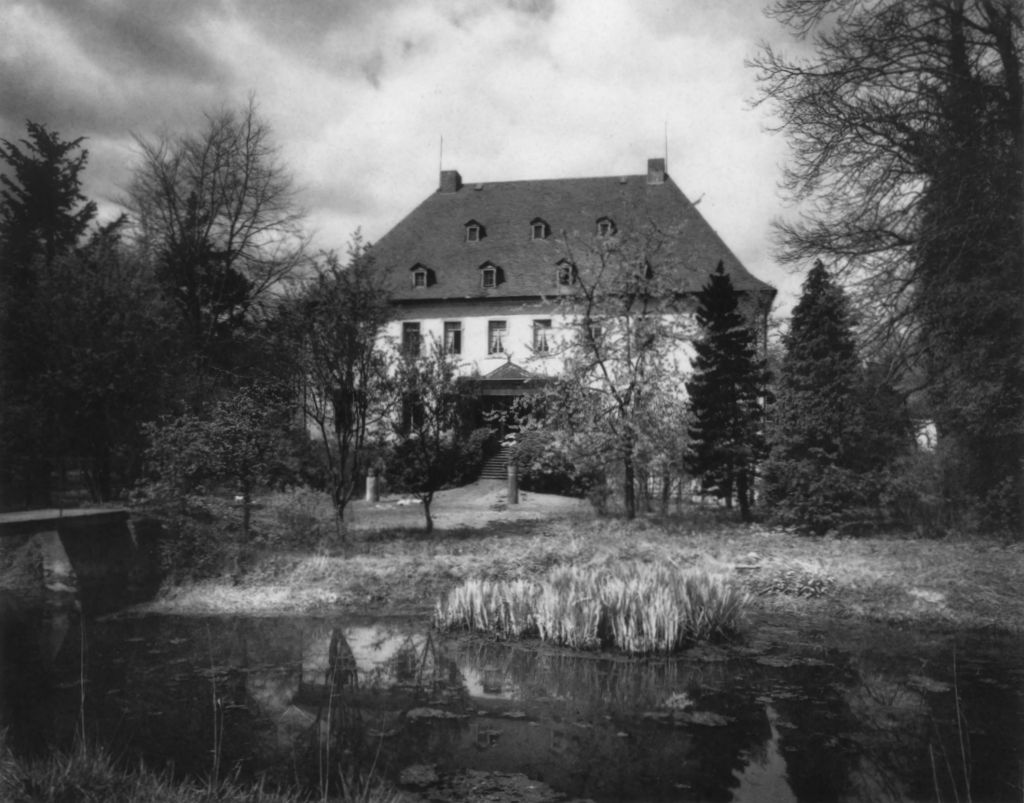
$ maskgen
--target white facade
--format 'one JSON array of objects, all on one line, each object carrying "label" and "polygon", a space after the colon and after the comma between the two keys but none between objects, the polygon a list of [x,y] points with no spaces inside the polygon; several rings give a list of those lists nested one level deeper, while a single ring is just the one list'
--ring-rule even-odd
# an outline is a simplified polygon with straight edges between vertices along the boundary
[{"label": "white facade", "polygon": [[[458,357],[460,374],[485,376],[509,362],[513,363],[539,376],[556,377],[562,372],[577,326],[573,318],[565,315],[532,312],[528,314],[504,314],[435,318],[409,318],[388,322],[384,336],[395,349],[412,348],[413,336],[420,342],[420,353],[424,353],[430,344],[445,344],[445,351]],[[681,313],[664,317],[667,329],[672,329],[678,338],[669,355],[675,371],[681,376],[689,375],[693,357],[692,340],[696,325],[692,314]]]},{"label": "white facade", "polygon": [[563,314],[499,314],[478,316],[434,318],[412,318],[388,322],[385,335],[396,348],[411,347],[410,337],[415,330],[423,350],[431,343],[444,343],[446,352],[457,357],[463,374],[484,376],[510,361],[540,376],[558,376],[564,365],[564,343],[568,333]]}]

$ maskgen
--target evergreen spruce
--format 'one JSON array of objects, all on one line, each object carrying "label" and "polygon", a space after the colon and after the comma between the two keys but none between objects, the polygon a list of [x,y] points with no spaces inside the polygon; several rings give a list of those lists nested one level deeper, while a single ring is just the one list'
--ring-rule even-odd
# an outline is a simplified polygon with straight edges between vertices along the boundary
[{"label": "evergreen spruce", "polygon": [[762,402],[766,377],[764,360],[759,359],[755,335],[739,307],[738,295],[721,262],[698,295],[697,319],[702,333],[695,345],[694,375],[686,384],[693,421],[689,431],[691,442],[684,460],[687,470],[700,478],[703,489],[714,493],[731,507],[734,498],[739,502],[742,520],[749,521],[754,479],[758,463],[764,457],[763,410]]},{"label": "evergreen spruce", "polygon": [[[96,204],[82,195],[80,175],[86,164],[88,155],[80,138],[67,142],[46,126],[28,121],[27,138],[16,142],[0,139],[0,508],[49,504],[50,460],[57,448],[53,428],[40,406],[52,404],[53,397],[42,394],[39,380],[50,371],[50,357],[41,344],[49,334],[46,324],[29,314],[45,304],[38,287],[42,272],[76,247],[95,216]],[[63,344],[65,354],[76,344]]]},{"label": "evergreen spruce", "polygon": [[88,158],[88,152],[81,147],[84,137],[67,142],[43,125],[27,121],[28,139],[15,143],[0,139],[0,163],[6,165],[10,175],[0,175],[0,245],[3,249],[2,271],[19,286],[34,259],[41,257],[49,264],[60,254],[70,251],[85,233],[97,212],[97,205],[82,194],[80,177]]},{"label": "evergreen spruce", "polygon": [[809,273],[784,342],[785,350],[771,416],[771,454],[765,468],[765,492],[777,520],[820,534],[832,529],[854,529],[878,523],[881,515],[879,499],[885,466],[905,447],[910,431],[903,406],[884,382],[872,381],[859,363],[850,309],[843,289],[833,281],[819,259]]}]

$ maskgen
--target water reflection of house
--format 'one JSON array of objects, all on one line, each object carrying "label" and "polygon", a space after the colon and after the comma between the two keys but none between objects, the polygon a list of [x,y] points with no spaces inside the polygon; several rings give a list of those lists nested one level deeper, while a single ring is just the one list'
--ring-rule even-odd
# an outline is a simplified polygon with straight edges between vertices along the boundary
[{"label": "water reflection of house", "polygon": [[495,666],[487,666],[483,668],[481,675],[481,686],[484,693],[490,695],[498,695],[502,693],[504,685],[505,674],[503,670]]},{"label": "water reflection of house", "polygon": [[336,627],[331,630],[325,663],[319,663],[307,668],[305,661],[300,671],[298,687],[292,699],[292,704],[299,706],[320,707],[328,703],[345,689],[355,688],[358,684],[358,674],[355,657],[351,648],[340,628]]}]

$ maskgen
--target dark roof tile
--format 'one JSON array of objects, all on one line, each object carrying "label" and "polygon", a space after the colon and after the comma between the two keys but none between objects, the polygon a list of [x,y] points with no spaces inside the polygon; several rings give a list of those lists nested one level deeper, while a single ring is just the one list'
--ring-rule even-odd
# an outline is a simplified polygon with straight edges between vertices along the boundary
[{"label": "dark roof tile", "polygon": [[[373,246],[378,265],[391,277],[392,300],[535,296],[552,292],[556,288],[557,265],[567,254],[564,240],[595,235],[598,220],[609,217],[621,232],[631,225],[653,224],[663,231],[674,230],[674,240],[667,250],[678,292],[698,292],[721,259],[739,291],[775,293],[771,287],[750,274],[670,178],[660,184],[648,184],[646,174],[615,177],[514,181],[465,186],[454,192],[434,192]],[[432,270],[434,281],[429,287],[413,289],[407,273],[410,267],[419,263]],[[481,286],[479,267],[487,261],[502,269],[502,283],[485,291]],[[487,234],[478,242],[466,241],[464,225],[468,221],[479,222]],[[531,222],[540,217],[551,226],[550,238],[532,239]]]}]

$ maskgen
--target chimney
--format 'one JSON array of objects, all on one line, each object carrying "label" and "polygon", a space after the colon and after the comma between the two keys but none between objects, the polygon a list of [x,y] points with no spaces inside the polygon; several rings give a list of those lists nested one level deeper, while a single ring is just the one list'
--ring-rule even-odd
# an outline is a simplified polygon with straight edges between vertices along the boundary
[{"label": "chimney", "polygon": [[442,170],[440,173],[440,182],[439,191],[443,193],[449,193],[456,192],[462,187],[462,180],[458,171],[452,170]]},{"label": "chimney", "polygon": [[666,167],[664,158],[653,158],[648,159],[647,176],[647,184],[652,185],[664,184],[666,177]]}]

